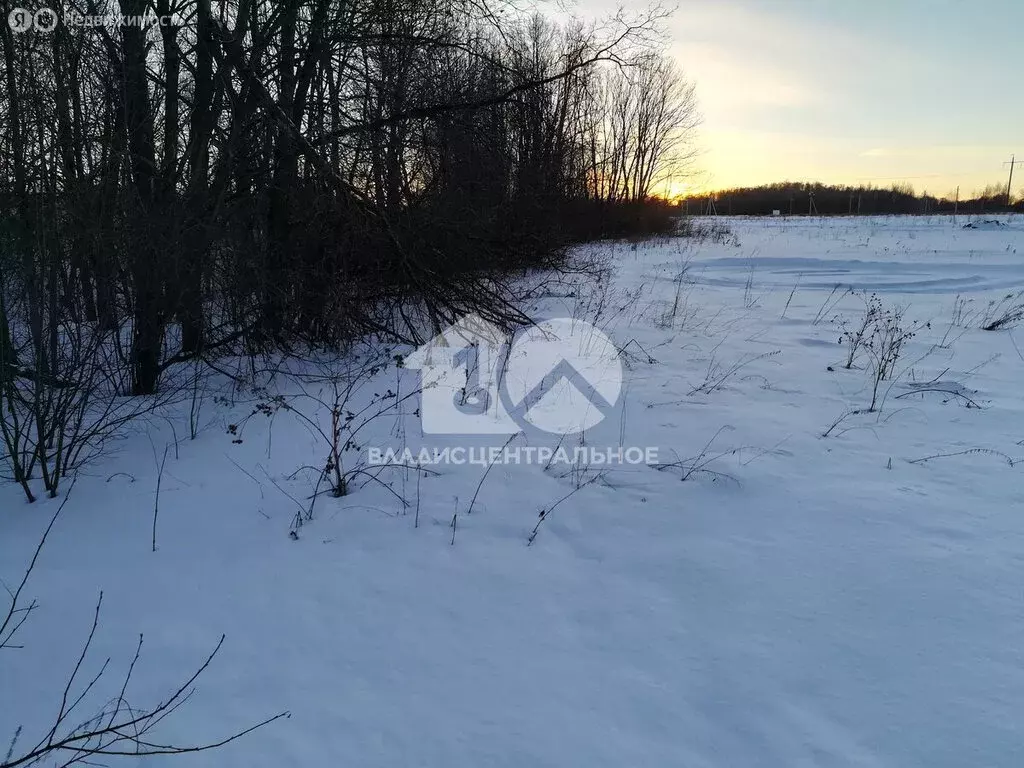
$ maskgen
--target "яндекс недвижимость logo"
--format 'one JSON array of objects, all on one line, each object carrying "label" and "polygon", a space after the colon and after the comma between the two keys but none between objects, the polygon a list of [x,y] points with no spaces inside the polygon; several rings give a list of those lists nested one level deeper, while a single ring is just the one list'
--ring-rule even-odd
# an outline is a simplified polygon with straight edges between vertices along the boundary
[{"label": "\u044f\u043d\u0434\u0435\u043a\u0441 \u043d\u0435\u0434\u0432\u0438\u0436\u0438\u043c\u043e\u0441\u0442\u044c logo", "polygon": [[528,425],[551,434],[576,434],[597,425],[618,399],[622,388],[622,368],[617,347],[602,331],[585,321],[569,318],[548,319],[522,330],[513,340],[498,327],[474,315],[464,317],[425,344],[406,359],[404,366],[421,370],[423,431],[428,434],[517,434]]}]

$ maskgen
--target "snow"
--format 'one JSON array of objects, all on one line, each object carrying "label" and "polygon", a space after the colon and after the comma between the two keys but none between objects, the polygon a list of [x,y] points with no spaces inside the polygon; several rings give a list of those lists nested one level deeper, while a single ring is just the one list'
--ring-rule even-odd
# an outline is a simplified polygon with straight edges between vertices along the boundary
[{"label": "snow", "polygon": [[[967,229],[947,217],[726,219],[740,245],[676,241],[587,245],[581,254],[611,261],[614,279],[547,290],[526,307],[538,317],[582,317],[604,329],[622,348],[625,380],[617,411],[584,435],[587,445],[656,447],[663,466],[437,465],[426,478],[396,467],[340,500],[323,495],[295,541],[287,533],[316,481],[302,466],[322,464],[323,440],[287,410],[245,418],[262,395],[216,378],[202,411],[209,428],[188,440],[188,405],[137,429],[79,479],[25,592],[40,603],[18,637],[24,649],[0,652],[0,744],[24,724],[23,745],[48,727],[103,590],[103,608],[85,679],[111,655],[110,680],[83,704],[83,714],[115,694],[141,632],[146,637],[128,700],[150,705],[189,677],[225,632],[226,642],[189,701],[161,725],[159,741],[189,744],[215,740],[286,709],[291,715],[215,752],[146,759],[145,765],[289,766],[1017,766],[1024,755],[1024,598],[1019,581],[1024,558],[1024,356],[1014,330],[979,330],[990,304],[1024,288],[1024,221]],[[904,351],[879,413],[871,413],[866,357],[847,371],[836,316],[857,320],[865,305],[857,291],[873,291],[923,328]],[[0,578],[16,584],[59,499],[27,506],[11,484],[0,488]],[[504,446],[507,436],[424,435],[411,402],[367,427],[363,447]],[[327,414],[280,375],[270,389],[327,425]],[[409,392],[420,372],[388,368],[359,398],[388,386]],[[159,456],[174,437],[161,486],[156,553],[149,551]],[[530,432],[511,444],[557,446],[558,437]],[[540,512],[572,493],[550,512],[527,547]]]}]

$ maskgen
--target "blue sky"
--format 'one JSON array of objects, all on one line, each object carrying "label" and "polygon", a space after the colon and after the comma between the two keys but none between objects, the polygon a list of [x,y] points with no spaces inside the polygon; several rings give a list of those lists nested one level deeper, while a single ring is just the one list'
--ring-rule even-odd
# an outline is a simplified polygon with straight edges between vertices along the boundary
[{"label": "blue sky", "polygon": [[[726,2],[682,0],[668,25],[672,54],[695,82],[704,119],[698,142],[702,151],[692,183],[695,188],[717,188],[789,179],[886,185],[908,180],[919,191],[943,195],[960,185],[962,194],[1005,180],[1010,154],[1024,155],[1024,0],[816,0],[730,0]],[[614,7],[605,0],[579,0],[577,10],[589,13]],[[1018,168],[1016,189],[1024,192],[1024,168]]]}]

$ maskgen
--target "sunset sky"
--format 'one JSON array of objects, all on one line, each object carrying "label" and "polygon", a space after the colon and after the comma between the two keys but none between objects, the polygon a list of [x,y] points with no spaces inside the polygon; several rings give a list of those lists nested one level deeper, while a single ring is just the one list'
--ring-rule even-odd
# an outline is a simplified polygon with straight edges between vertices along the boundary
[{"label": "sunset sky", "polygon": [[[690,186],[693,191],[790,180],[886,185],[899,181],[911,182],[916,190],[942,196],[960,186],[962,196],[992,183],[1006,183],[1010,155],[1024,156],[1024,0],[702,0],[681,0],[669,25],[672,53],[696,85],[704,120],[698,141],[701,152]],[[579,10],[613,10],[616,4],[607,0],[579,0]],[[1024,187],[1024,168],[1018,167],[1013,189],[1018,195]]]}]

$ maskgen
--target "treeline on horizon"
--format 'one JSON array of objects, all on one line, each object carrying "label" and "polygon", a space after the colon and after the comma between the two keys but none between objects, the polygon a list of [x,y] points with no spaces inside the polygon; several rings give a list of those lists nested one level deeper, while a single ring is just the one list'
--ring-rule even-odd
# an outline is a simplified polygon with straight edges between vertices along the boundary
[{"label": "treeline on horizon", "polygon": [[760,186],[735,188],[682,198],[681,204],[690,215],[714,212],[719,215],[772,215],[775,210],[784,215],[812,214],[830,215],[927,214],[953,213],[974,214],[1015,212],[1024,212],[1024,198],[1008,204],[1005,187],[992,185],[967,199],[916,194],[912,185],[899,182],[888,187],[837,185],[784,181]]}]

